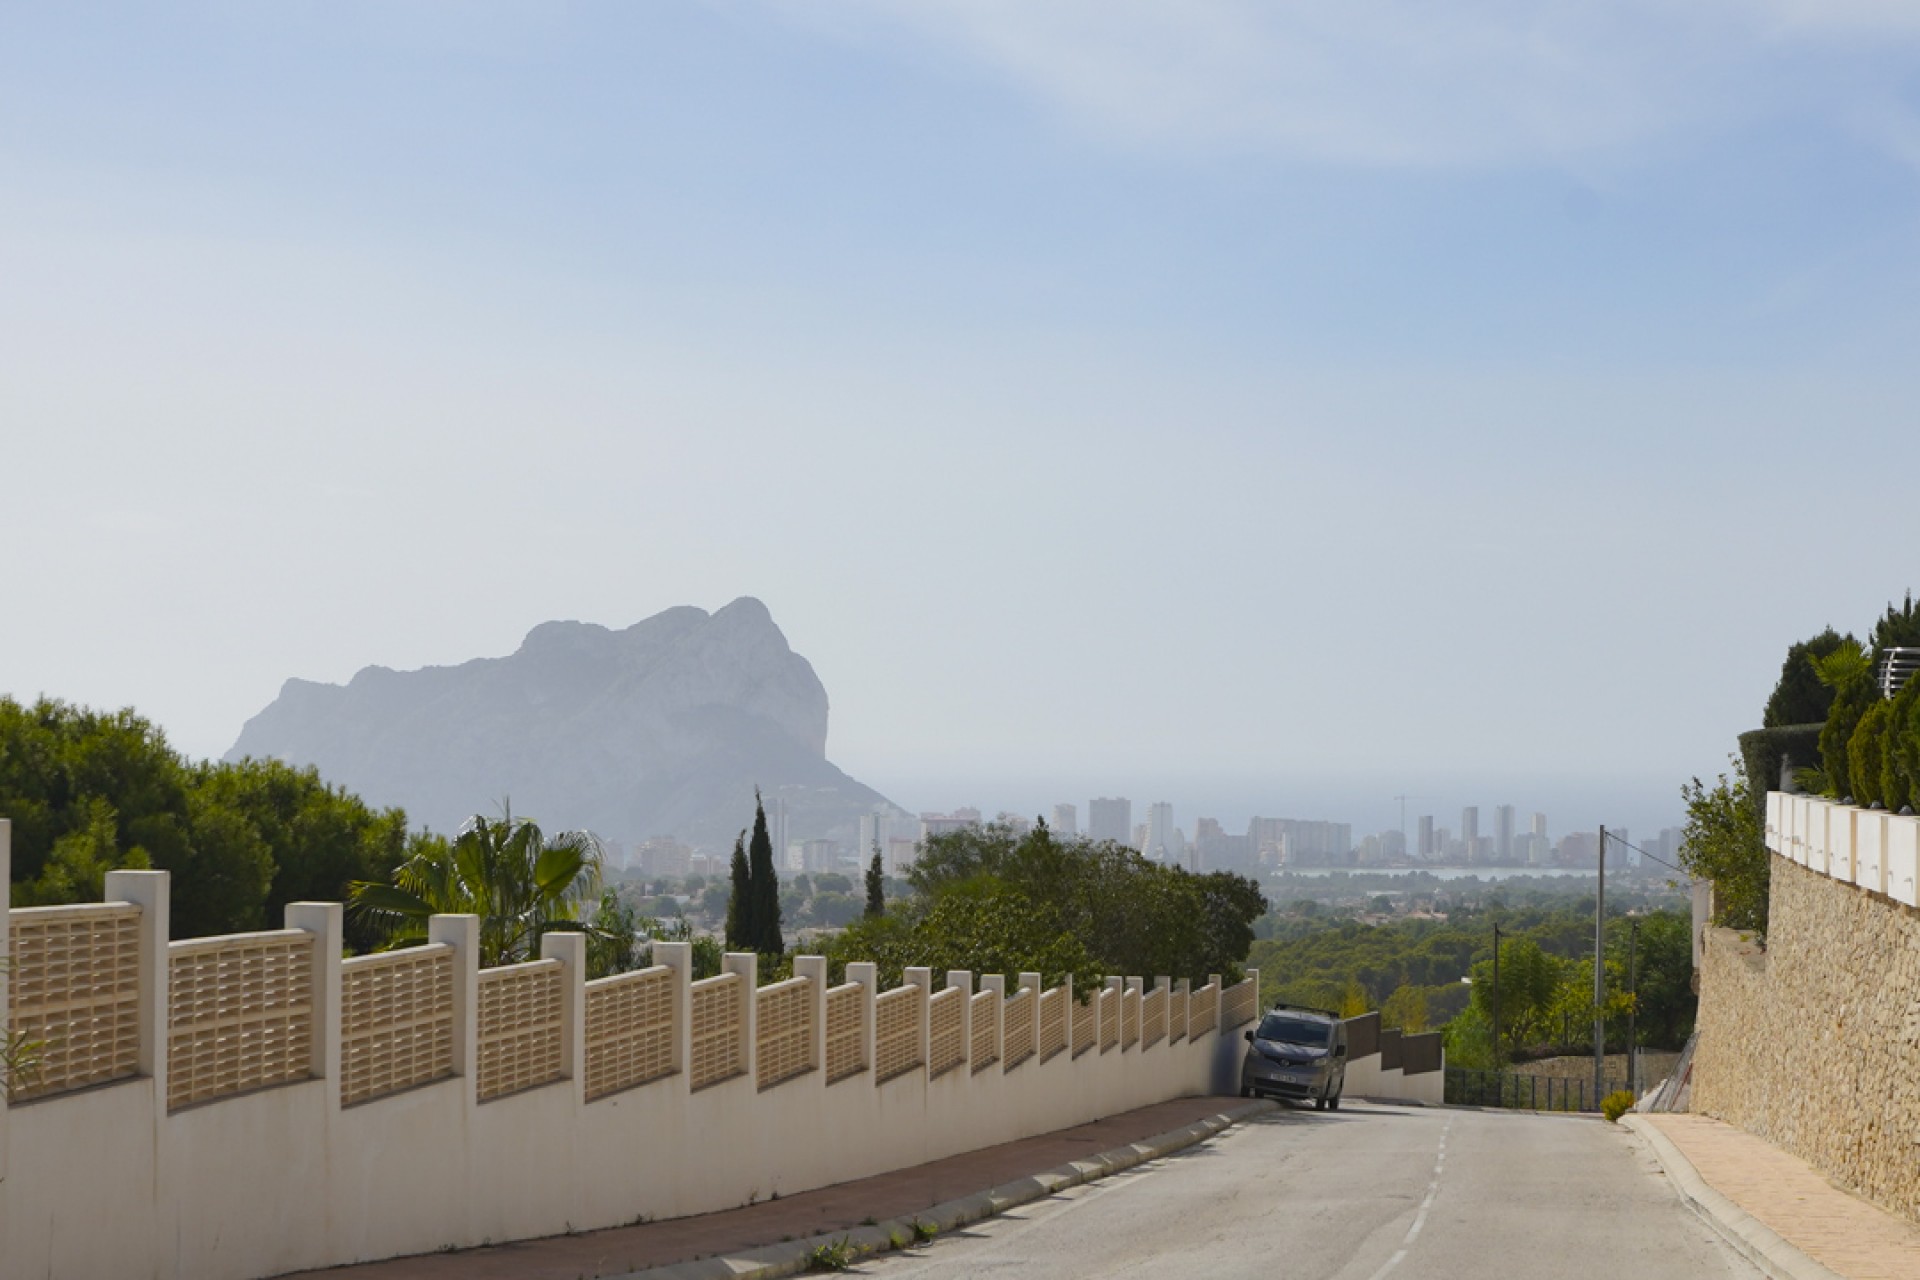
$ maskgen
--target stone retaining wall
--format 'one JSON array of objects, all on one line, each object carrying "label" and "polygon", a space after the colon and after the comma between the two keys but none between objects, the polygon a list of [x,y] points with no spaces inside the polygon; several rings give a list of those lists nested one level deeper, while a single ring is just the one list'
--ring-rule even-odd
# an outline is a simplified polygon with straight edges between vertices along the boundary
[{"label": "stone retaining wall", "polygon": [[1726,929],[1709,930],[1704,938],[1698,1044],[1693,1070],[1692,1109],[1735,1124],[1811,1162],[1839,1184],[1920,1223],[1920,911],[1774,855],[1767,950]]}]

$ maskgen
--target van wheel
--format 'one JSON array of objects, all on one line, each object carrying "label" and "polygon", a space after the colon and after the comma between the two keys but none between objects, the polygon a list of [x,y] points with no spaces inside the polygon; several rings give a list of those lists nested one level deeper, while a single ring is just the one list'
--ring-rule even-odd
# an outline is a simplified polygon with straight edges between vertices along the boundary
[{"label": "van wheel", "polygon": [[1336,1111],[1340,1108],[1341,1094],[1336,1094],[1326,1102],[1328,1109]]},{"label": "van wheel", "polygon": [[1315,1109],[1324,1111],[1328,1108],[1329,1102],[1325,1095],[1315,1099]]},{"label": "van wheel", "polygon": [[1255,1091],[1251,1086],[1243,1085],[1240,1092],[1242,1097],[1247,1098],[1251,1098],[1255,1097]]}]

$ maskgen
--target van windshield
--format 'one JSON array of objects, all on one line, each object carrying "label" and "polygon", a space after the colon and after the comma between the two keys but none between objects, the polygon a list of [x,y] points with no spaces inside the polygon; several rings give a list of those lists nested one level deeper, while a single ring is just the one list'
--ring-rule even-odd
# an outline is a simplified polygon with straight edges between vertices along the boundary
[{"label": "van windshield", "polygon": [[1330,1036],[1330,1024],[1322,1021],[1313,1021],[1280,1014],[1270,1014],[1262,1022],[1257,1034],[1258,1038],[1269,1041],[1309,1046],[1327,1046]]}]

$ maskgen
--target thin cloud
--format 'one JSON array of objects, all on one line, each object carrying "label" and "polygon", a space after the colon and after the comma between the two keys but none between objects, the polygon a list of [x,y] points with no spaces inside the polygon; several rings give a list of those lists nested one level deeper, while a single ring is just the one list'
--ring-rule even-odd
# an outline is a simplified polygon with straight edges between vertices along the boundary
[{"label": "thin cloud", "polygon": [[1447,168],[1580,160],[1641,144],[1812,108],[1845,118],[1850,77],[1837,71],[1852,55],[1920,37],[1920,7],[1867,0],[1749,4],[1631,0],[1608,4],[1497,0],[1443,6],[1375,0],[1344,4],[1190,0],[1176,6],[1144,0],[859,0],[832,19],[844,33],[861,26],[902,31],[990,66],[1092,129],[1126,143],[1249,150],[1357,166]]}]

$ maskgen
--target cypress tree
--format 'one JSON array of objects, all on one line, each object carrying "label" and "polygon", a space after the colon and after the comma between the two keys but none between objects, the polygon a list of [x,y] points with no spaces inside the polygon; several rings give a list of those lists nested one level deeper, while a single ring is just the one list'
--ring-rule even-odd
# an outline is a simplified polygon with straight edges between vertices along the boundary
[{"label": "cypress tree", "polygon": [[749,923],[749,947],[763,954],[780,954],[784,952],[778,882],[763,804],[756,788],[756,813],[748,861],[749,891],[752,907]]},{"label": "cypress tree", "polygon": [[751,916],[754,904],[751,889],[750,869],[745,843],[747,833],[743,830],[737,838],[730,865],[731,892],[728,903],[725,930],[726,943],[729,948],[740,950],[752,949],[754,939],[751,933]]},{"label": "cypress tree", "polygon": [[884,914],[884,870],[880,848],[877,839],[874,843],[871,859],[865,875],[866,902],[865,915],[869,917],[877,917]]}]

